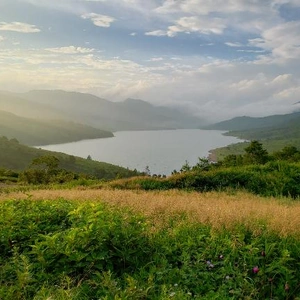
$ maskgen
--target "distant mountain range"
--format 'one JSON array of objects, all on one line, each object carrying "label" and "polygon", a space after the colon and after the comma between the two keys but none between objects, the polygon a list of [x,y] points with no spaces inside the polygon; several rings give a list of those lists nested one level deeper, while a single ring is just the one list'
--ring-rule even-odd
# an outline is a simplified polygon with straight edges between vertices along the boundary
[{"label": "distant mountain range", "polygon": [[88,94],[73,92],[67,92],[58,90],[50,91],[43,90],[19,94],[17,93],[0,93],[0,110],[11,112],[19,116],[34,118],[71,120],[71,121],[88,125],[97,128],[111,131],[130,130],[180,129],[181,128],[196,128],[204,124],[203,120],[191,115],[190,113],[174,108],[159,106],[155,106],[142,100],[132,99],[128,99],[122,102],[113,102]]}]

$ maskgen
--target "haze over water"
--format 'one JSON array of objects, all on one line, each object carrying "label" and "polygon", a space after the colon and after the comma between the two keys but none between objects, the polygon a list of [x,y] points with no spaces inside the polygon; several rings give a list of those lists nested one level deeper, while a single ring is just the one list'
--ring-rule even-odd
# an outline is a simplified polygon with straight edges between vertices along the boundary
[{"label": "haze over water", "polygon": [[48,150],[61,152],[85,158],[89,155],[95,160],[110,163],[121,166],[140,171],[144,171],[146,166],[149,166],[151,174],[162,174],[169,175],[175,168],[178,172],[187,159],[190,165],[194,165],[198,162],[198,158],[208,156],[210,150],[216,148],[239,142],[240,140],[235,137],[226,136],[222,135],[223,131],[188,129],[184,130],[170,130],[148,131],[123,131],[114,133],[115,137],[111,138],[87,140],[72,143],[43,146],[38,147]]}]

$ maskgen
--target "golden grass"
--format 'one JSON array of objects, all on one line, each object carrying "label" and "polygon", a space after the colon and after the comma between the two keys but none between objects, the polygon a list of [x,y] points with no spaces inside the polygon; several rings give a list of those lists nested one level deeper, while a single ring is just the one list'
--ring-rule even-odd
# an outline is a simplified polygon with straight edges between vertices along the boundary
[{"label": "golden grass", "polygon": [[142,213],[157,224],[168,220],[170,216],[180,213],[185,213],[189,220],[211,225],[215,228],[225,227],[230,228],[237,224],[243,224],[252,229],[260,231],[263,230],[274,231],[284,236],[291,235],[300,236],[300,202],[284,201],[274,198],[265,198],[246,193],[240,192],[232,195],[218,192],[202,193],[179,191],[174,190],[168,191],[146,191],[101,189],[97,190],[93,189],[73,189],[71,190],[43,190],[31,191],[26,194],[20,192],[7,195],[0,195],[0,200],[7,199],[23,199],[27,198],[29,193],[31,199],[36,200],[44,199],[51,200],[62,198],[69,200],[92,201],[101,201],[115,205],[118,207],[129,207],[135,211]]}]

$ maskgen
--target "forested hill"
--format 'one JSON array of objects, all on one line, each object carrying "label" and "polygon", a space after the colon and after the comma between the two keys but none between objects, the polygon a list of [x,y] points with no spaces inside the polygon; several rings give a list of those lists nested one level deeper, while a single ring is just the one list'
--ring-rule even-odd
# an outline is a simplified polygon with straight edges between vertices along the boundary
[{"label": "forested hill", "polygon": [[17,171],[28,169],[34,159],[43,156],[55,156],[59,161],[59,167],[65,170],[94,176],[98,178],[112,179],[118,177],[128,177],[136,175],[137,173],[128,169],[110,164],[101,162],[94,161],[90,159],[85,159],[61,153],[43,150],[30,147],[21,144],[15,139],[10,140],[4,137],[0,137],[0,167]]},{"label": "forested hill", "polygon": [[112,131],[127,130],[142,130],[165,129],[196,128],[200,125],[204,125],[204,121],[181,109],[162,106],[155,106],[145,101],[137,99],[130,99],[120,102],[112,102],[93,95],[75,92],[69,92],[57,90],[51,91],[41,90],[43,91],[33,91],[21,94],[14,94],[18,97],[23,99],[28,103],[36,104],[41,107],[46,106],[51,108],[52,112],[58,112],[64,115],[64,118],[71,119],[79,123],[86,124],[98,128]]},{"label": "forested hill", "polygon": [[291,120],[285,123],[271,127],[267,127],[247,130],[239,130],[231,131],[227,134],[239,137],[243,139],[252,140],[256,139],[261,140],[278,140],[285,139],[283,140],[296,139],[300,139],[300,114],[298,117]]},{"label": "forested hill", "polygon": [[38,120],[21,117],[5,111],[0,111],[0,136],[5,136],[9,138],[15,138],[20,142],[27,145],[42,145],[71,142],[86,139],[113,137],[111,132],[98,129],[88,126],[72,122],[57,120]]},{"label": "forested hill", "polygon": [[[215,129],[230,130],[225,135],[235,136],[245,140],[259,140],[268,151],[272,153],[281,149],[286,146],[292,146],[300,148],[300,112],[284,115],[278,115],[262,118],[249,118],[245,117],[237,118],[210,126],[211,129]],[[220,159],[225,156],[232,154],[241,154],[245,146],[244,142],[217,149],[213,153]],[[239,120],[241,121],[239,126]]]},{"label": "forested hill", "polygon": [[213,124],[205,127],[205,129],[223,130],[238,131],[248,130],[252,129],[271,128],[273,127],[282,128],[289,125],[287,124],[292,121],[300,120],[300,112],[295,112],[295,113],[280,115],[275,115],[264,117],[259,117],[259,118],[243,116],[244,117],[238,117],[228,120]]}]

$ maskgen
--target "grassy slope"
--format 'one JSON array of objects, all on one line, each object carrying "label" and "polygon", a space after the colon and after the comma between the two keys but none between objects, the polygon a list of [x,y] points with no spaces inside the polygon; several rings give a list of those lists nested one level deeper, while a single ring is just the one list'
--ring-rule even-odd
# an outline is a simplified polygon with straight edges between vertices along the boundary
[{"label": "grassy slope", "polygon": [[20,143],[28,145],[42,145],[71,142],[86,139],[101,138],[112,137],[113,135],[111,132],[105,131],[80,124],[58,120],[54,121],[46,121],[20,117],[8,112],[0,111],[0,135],[10,138],[15,138],[20,141]]},{"label": "grassy slope", "polygon": [[232,195],[221,193],[207,193],[203,194],[178,191],[155,192],[98,190],[42,190],[29,192],[32,200],[24,200],[29,196],[21,193],[0,196],[0,211],[3,216],[0,221],[1,234],[0,245],[0,298],[4,300],[19,299],[50,299],[73,300],[104,299],[148,299],[159,300],[174,299],[179,300],[202,299],[300,299],[299,281],[300,271],[298,266],[300,245],[299,203],[285,200],[263,198],[243,193]]},{"label": "grassy slope", "polygon": [[[300,203],[289,199],[267,198],[240,191],[235,193],[217,192],[211,192],[203,193],[174,190],[162,191],[124,190],[106,188],[81,190],[74,188],[75,189],[51,190],[34,190],[30,191],[31,199],[34,200],[44,199],[53,200],[57,199],[76,200],[83,202],[92,201],[104,202],[120,208],[124,208],[128,207],[134,210],[137,214],[141,213],[154,221],[156,225],[160,224],[168,220],[170,216],[180,213],[186,216],[188,220],[195,221],[212,226],[215,228],[231,228],[240,223],[254,230],[257,224],[261,220],[266,220],[266,224],[270,232],[274,231],[282,235],[295,235],[300,237]],[[9,195],[4,194],[0,194],[0,201],[8,198],[15,199],[24,199],[25,196],[23,192],[14,192]]]},{"label": "grassy slope", "polygon": [[20,144],[16,141],[4,138],[0,138],[0,168],[2,167],[14,170],[23,170],[29,167],[32,160],[37,157],[47,155],[55,155],[60,161],[60,167],[70,171],[87,174],[95,176],[99,178],[114,178],[118,175],[128,177],[126,176],[131,176],[135,173],[124,168],[105,163],[89,160],[60,153],[37,149]]}]

